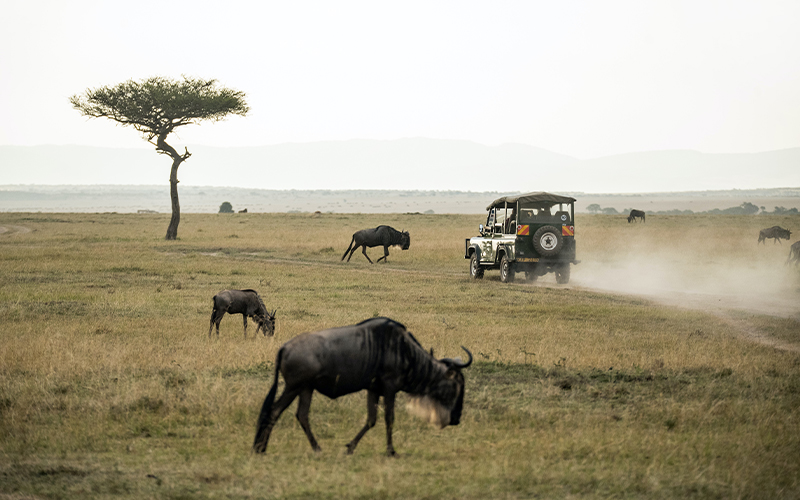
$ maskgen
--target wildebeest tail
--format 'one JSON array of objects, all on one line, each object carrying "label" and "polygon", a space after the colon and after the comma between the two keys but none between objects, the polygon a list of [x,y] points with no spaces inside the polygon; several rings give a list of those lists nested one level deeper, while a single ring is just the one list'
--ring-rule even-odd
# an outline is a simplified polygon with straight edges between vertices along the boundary
[{"label": "wildebeest tail", "polygon": [[355,239],[355,235],[353,235],[350,244],[346,250],[345,251],[341,259],[339,259],[343,261],[346,256],[351,249],[353,245]]},{"label": "wildebeest tail", "polygon": [[274,374],[274,381],[272,386],[262,405],[257,424],[257,429],[253,445],[254,452],[262,453],[266,450],[265,433],[269,424],[273,404],[277,393],[279,372],[283,351],[283,347],[277,353]]}]

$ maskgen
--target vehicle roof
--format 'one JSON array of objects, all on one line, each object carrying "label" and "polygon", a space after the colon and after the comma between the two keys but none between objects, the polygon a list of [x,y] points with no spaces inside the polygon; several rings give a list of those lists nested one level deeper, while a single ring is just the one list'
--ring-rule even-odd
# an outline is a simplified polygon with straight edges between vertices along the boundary
[{"label": "vehicle roof", "polygon": [[525,203],[537,203],[544,202],[553,204],[558,203],[573,203],[577,200],[575,198],[544,192],[534,192],[524,194],[505,196],[495,200],[485,209],[490,210],[491,208],[504,205],[506,203],[513,204],[518,202]]}]

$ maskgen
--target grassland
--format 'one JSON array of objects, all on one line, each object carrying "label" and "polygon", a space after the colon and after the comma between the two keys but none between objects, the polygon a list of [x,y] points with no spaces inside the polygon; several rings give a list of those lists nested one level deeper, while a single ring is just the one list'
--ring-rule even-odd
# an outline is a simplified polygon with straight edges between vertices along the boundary
[{"label": "grassland", "polygon": [[[768,296],[767,280],[790,305],[800,299],[800,277],[783,265],[788,245],[755,246],[758,229],[776,224],[792,227],[792,220],[778,217],[693,216],[651,217],[645,225],[630,225],[617,216],[580,216],[577,226],[579,259],[570,285],[557,287],[551,277],[535,284],[502,284],[494,271],[481,281],[469,280],[462,239],[473,234],[481,217],[437,215],[184,214],[177,242],[165,242],[166,214],[0,214],[0,270],[0,498],[800,498],[800,327],[796,308],[778,316],[711,306],[717,285],[753,292],[751,303]],[[462,343],[475,353],[476,362],[467,372],[467,392],[462,425],[437,431],[399,410],[395,427],[396,459],[386,458],[382,422],[364,438],[353,457],[343,451],[366,417],[364,393],[332,401],[315,397],[310,421],[324,451],[314,455],[290,410],[278,422],[265,457],[250,453],[256,416],[271,381],[271,368],[278,346],[298,333],[356,322],[379,314],[399,320],[439,356],[458,356]],[[240,317],[223,319],[220,338],[207,336],[212,295],[224,288],[256,288],[270,308],[278,308],[276,337],[243,338]],[[357,252],[348,264],[339,261],[353,231],[383,223],[412,232],[411,250],[393,249],[387,265],[371,265]],[[701,287],[684,304],[665,305],[654,295],[625,293],[625,282],[675,286],[688,282]]]}]

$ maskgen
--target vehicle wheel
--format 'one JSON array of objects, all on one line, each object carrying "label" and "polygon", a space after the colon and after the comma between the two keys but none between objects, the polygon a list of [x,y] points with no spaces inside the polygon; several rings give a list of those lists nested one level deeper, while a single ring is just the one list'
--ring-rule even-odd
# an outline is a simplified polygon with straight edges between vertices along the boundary
[{"label": "vehicle wheel", "polygon": [[515,273],[512,264],[509,260],[506,255],[503,255],[500,266],[500,278],[501,282],[506,283],[510,283],[514,281]]},{"label": "vehicle wheel", "polygon": [[565,263],[556,268],[555,272],[556,280],[557,284],[567,284],[570,279],[570,267],[569,263]]},{"label": "vehicle wheel", "polygon": [[534,248],[540,255],[545,257],[554,256],[561,252],[564,245],[564,241],[560,230],[550,225],[540,227],[534,234],[532,242]]},{"label": "vehicle wheel", "polygon": [[474,279],[482,279],[484,276],[484,269],[479,265],[477,252],[472,254],[470,261],[470,276]]}]

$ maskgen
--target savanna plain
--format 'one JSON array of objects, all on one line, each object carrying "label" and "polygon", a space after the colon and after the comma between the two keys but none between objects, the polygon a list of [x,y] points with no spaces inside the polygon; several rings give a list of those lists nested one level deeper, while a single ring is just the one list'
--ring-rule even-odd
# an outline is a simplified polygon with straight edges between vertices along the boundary
[{"label": "savanna plain", "polygon": [[[163,241],[168,214],[1,213],[0,248],[0,498],[724,498],[799,498],[800,482],[800,273],[786,262],[788,243],[757,245],[758,229],[778,225],[799,231],[796,218],[772,216],[651,216],[644,225],[609,215],[576,216],[578,259],[569,285],[557,285],[551,274],[535,282],[500,283],[497,271],[487,271],[484,280],[470,280],[463,239],[476,234],[482,215],[358,214],[183,214],[177,241]],[[405,412],[401,394],[393,431],[397,458],[386,457],[382,416],[350,457],[344,447],[366,420],[365,392],[330,401],[318,394],[311,405],[311,424],[323,450],[314,454],[294,416],[296,402],[278,421],[265,456],[251,453],[257,414],[271,383],[275,354],[282,343],[303,332],[356,323],[375,315],[398,320],[439,357],[462,356],[461,344],[472,350],[476,361],[465,371],[466,394],[461,425],[436,430]],[[256,288],[269,309],[278,308],[275,337],[256,336],[252,321],[244,339],[241,316],[224,317],[219,337],[208,335],[212,295],[228,288]],[[358,251],[348,263],[339,261],[354,231],[384,223],[411,232],[410,250],[390,249],[389,263],[370,265]],[[377,247],[368,252],[374,261],[382,252]]]}]

